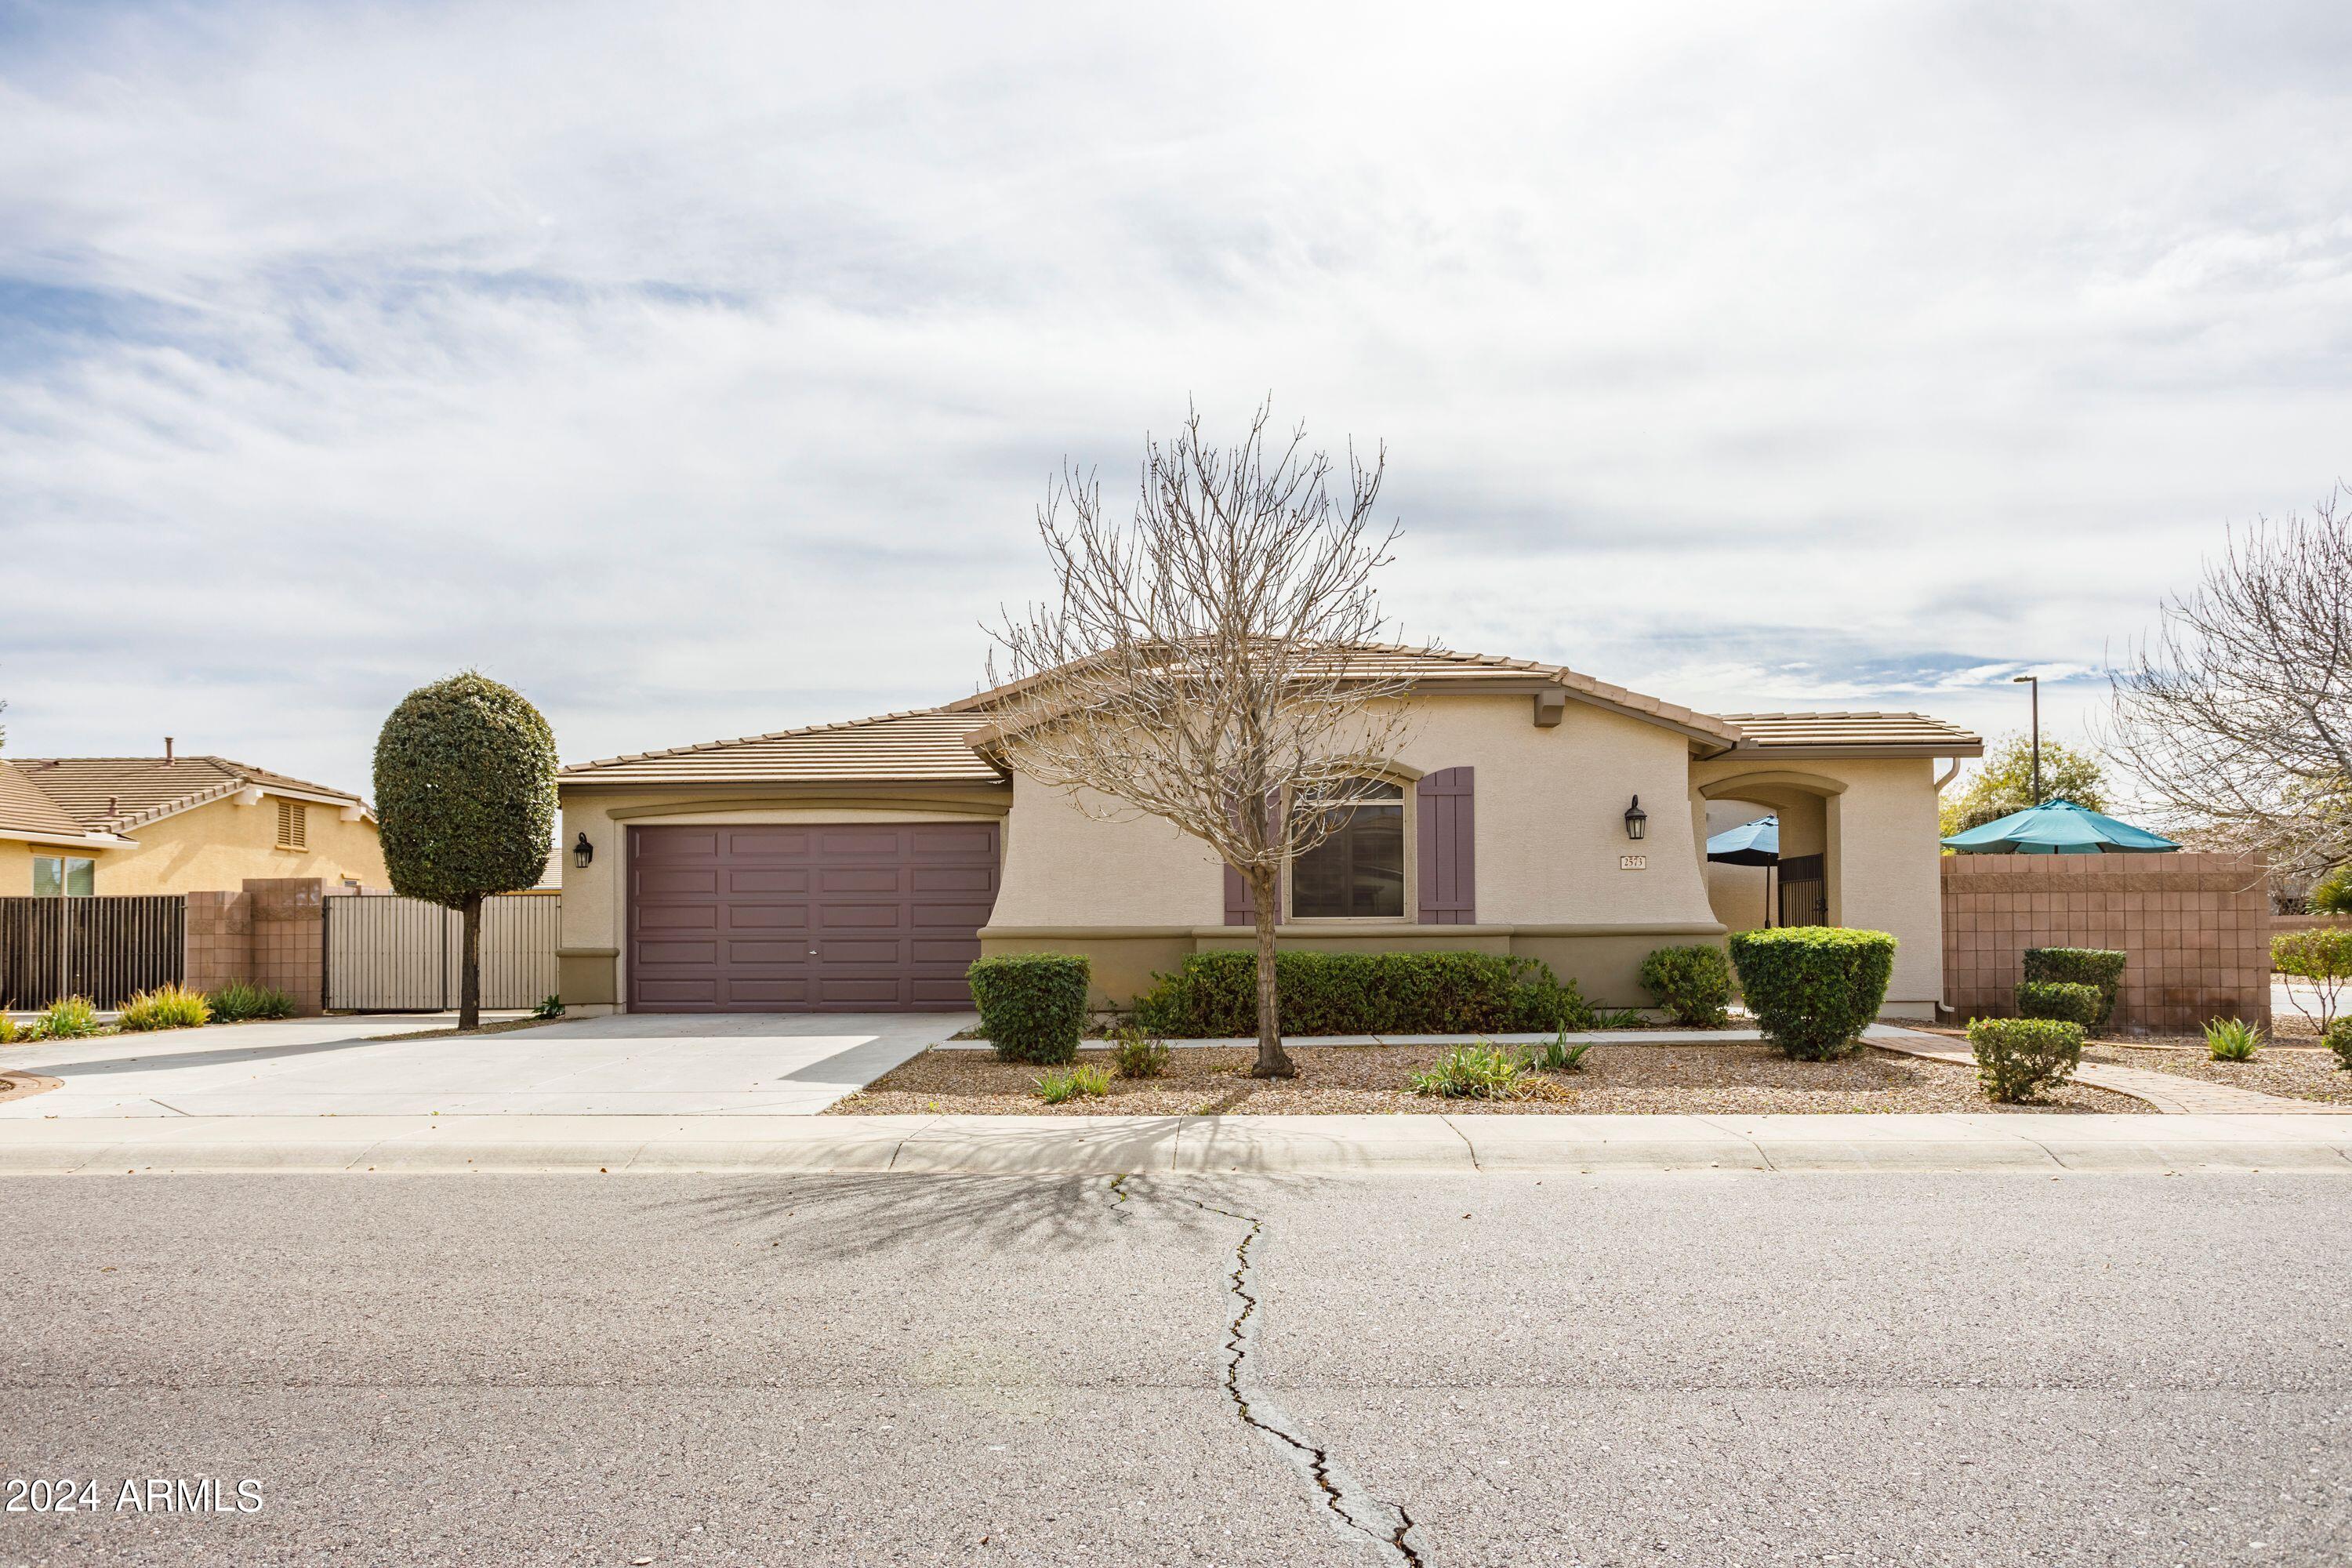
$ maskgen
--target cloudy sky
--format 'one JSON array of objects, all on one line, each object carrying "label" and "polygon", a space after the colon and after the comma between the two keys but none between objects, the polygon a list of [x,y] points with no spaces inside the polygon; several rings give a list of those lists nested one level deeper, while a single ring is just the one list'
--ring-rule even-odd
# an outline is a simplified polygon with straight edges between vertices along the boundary
[{"label": "cloudy sky", "polygon": [[0,694],[15,753],[204,751],[363,788],[375,725],[410,686],[468,665],[520,687],[550,714],[569,761],[930,703],[973,689],[991,608],[1042,591],[1033,509],[1066,456],[1129,494],[1142,437],[1199,407],[1227,431],[1264,395],[1332,445],[1385,439],[1404,544],[1386,596],[1407,635],[1575,667],[1698,707],[1916,708],[1996,730],[2022,722],[2017,669],[2046,669],[2053,728],[2078,728],[2097,675],[2234,521],[2305,507],[2352,468],[2352,9],[2338,4],[1835,5],[1062,7],[0,3]]}]

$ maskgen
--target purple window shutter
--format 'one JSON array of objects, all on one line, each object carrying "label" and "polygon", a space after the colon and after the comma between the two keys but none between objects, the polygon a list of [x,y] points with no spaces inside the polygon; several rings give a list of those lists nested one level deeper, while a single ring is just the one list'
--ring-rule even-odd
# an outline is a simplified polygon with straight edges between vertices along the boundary
[{"label": "purple window shutter", "polygon": [[1420,923],[1426,924],[1475,924],[1474,767],[1459,766],[1424,775],[1416,785]]}]

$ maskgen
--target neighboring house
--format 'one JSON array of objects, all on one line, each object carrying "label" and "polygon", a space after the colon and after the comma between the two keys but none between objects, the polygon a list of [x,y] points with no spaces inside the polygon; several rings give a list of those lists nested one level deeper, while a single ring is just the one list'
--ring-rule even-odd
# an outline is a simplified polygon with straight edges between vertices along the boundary
[{"label": "neighboring house", "polygon": [[[562,967],[563,1000],[579,1012],[929,1009],[968,1006],[963,968],[982,952],[1070,950],[1091,957],[1100,999],[1119,1004],[1190,952],[1253,941],[1242,885],[1206,846],[1155,818],[1095,821],[1061,792],[1009,772],[986,735],[992,696],[984,692],[943,707],[575,765],[561,775],[567,853]],[[1467,949],[1538,957],[1602,1005],[1648,1005],[1634,978],[1642,957],[1659,945],[1715,941],[1759,917],[1712,895],[1703,851],[1709,807],[1724,802],[1744,817],[1776,812],[1796,885],[1790,918],[1889,930],[1900,939],[1888,1014],[1927,1017],[1941,991],[1937,760],[1980,755],[1979,737],[1918,714],[1699,714],[1549,664],[1438,653],[1409,660],[1417,720],[1411,742],[1380,771],[1395,804],[1360,810],[1345,833],[1296,863],[1284,881],[1283,943],[1326,950]],[[1639,796],[1643,837],[1627,821]]]},{"label": "neighboring house", "polygon": [[388,884],[374,818],[360,796],[213,756],[175,757],[167,748],[163,756],[117,758],[0,758],[0,895],[83,896],[236,890],[247,878],[319,878],[328,885],[381,888]]}]

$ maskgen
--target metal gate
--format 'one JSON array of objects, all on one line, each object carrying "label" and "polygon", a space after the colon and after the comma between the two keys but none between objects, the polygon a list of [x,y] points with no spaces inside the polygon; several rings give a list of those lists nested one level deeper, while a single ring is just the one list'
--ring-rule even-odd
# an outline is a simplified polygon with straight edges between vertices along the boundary
[{"label": "metal gate", "polygon": [[37,1008],[68,995],[83,995],[100,1008],[116,1008],[137,992],[183,980],[185,956],[185,900],[178,895],[0,898],[0,1007]]},{"label": "metal gate", "polygon": [[1779,861],[1780,885],[1780,923],[1784,926],[1826,926],[1828,918],[1824,854],[1783,858]]},{"label": "metal gate", "polygon": [[[457,1006],[462,983],[463,916],[452,909],[397,896],[350,894],[323,899],[325,934],[325,1007],[331,1011],[439,1011]],[[487,898],[482,905],[480,939],[481,1005],[485,1009],[525,1009],[557,993],[561,894],[522,893]]]}]

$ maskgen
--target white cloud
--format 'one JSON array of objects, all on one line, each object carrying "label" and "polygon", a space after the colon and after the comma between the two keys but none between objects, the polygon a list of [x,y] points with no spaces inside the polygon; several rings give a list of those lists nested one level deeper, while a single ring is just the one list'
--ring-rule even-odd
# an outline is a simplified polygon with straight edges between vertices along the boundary
[{"label": "white cloud", "polygon": [[2302,505],[2336,479],[2352,395],[2352,152],[2343,141],[2345,19],[2334,7],[2087,6],[2030,20],[1993,6],[1734,5],[1655,16],[1618,7],[1208,10],[1174,27],[1102,9],[867,6],[855,12],[456,5],[60,9],[0,40],[0,547],[12,570],[0,678],[19,750],[121,750],[160,736],[341,782],[362,781],[374,722],[410,684],[473,663],[537,696],[575,758],[936,700],[977,679],[989,609],[1040,589],[1029,513],[1066,454],[1126,483],[1144,429],[1172,426],[1190,395],[1228,426],[1266,390],[1328,439],[1385,437],[1407,540],[1390,597],[1407,627],[1465,647],[1568,659],[1605,678],[1704,706],[1915,706],[1983,726],[2022,722],[2011,673],[2043,672],[2045,723],[2077,726],[2103,656],[2138,631],[2230,519]]}]

